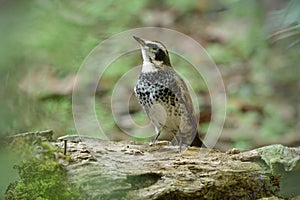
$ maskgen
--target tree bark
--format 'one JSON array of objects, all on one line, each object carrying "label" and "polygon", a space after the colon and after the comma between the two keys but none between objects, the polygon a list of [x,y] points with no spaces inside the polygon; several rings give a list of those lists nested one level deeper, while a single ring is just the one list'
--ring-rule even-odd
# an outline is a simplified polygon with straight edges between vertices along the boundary
[{"label": "tree bark", "polygon": [[225,153],[217,150],[191,147],[179,153],[179,147],[166,144],[159,144],[151,146],[147,143],[127,141],[118,142],[110,141],[105,141],[95,138],[83,136],[66,136],[51,144],[63,149],[67,143],[66,152],[71,161],[63,163],[67,169],[69,180],[80,188],[86,199],[185,199],[258,199],[271,196],[275,199],[293,197],[300,195],[300,148],[289,148],[278,144],[264,147],[241,153],[237,149]]}]

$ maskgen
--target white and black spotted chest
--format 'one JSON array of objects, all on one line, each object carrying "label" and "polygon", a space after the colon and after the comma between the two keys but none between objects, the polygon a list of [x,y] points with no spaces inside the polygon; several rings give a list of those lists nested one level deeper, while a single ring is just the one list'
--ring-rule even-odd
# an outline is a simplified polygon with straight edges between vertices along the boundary
[{"label": "white and black spotted chest", "polygon": [[141,74],[137,83],[134,89],[137,99],[144,109],[147,112],[153,105],[158,104],[162,105],[169,116],[171,115],[180,116],[180,105],[178,95],[176,90],[173,86],[175,82],[174,78],[169,73],[162,71],[156,71],[158,72],[144,73]]}]

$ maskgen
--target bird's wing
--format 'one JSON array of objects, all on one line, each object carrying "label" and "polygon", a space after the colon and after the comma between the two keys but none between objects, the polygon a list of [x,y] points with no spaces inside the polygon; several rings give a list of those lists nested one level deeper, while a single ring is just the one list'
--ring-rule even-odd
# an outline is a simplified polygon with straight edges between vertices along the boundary
[{"label": "bird's wing", "polygon": [[[187,112],[189,120],[190,119],[188,123],[195,129],[196,132],[197,128],[197,123],[198,125],[195,115],[194,108],[192,100],[187,86],[183,79],[173,70],[173,73],[174,81],[172,81],[171,86],[173,89],[174,87],[174,92],[178,92],[179,100],[184,107],[185,105]],[[176,90],[178,91],[175,91]]]}]

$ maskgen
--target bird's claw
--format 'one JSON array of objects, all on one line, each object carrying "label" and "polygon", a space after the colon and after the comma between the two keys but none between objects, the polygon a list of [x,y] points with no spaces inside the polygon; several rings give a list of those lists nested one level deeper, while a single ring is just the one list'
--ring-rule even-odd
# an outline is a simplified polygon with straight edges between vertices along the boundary
[{"label": "bird's claw", "polygon": [[172,143],[169,141],[164,141],[166,140],[161,141],[157,140],[154,140],[150,142],[149,145],[150,146],[160,146],[169,145]]}]

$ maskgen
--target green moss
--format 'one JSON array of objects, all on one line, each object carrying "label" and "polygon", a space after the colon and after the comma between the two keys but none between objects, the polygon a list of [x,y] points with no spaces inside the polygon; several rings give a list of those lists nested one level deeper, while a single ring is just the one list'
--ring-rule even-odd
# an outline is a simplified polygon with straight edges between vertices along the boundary
[{"label": "green moss", "polygon": [[260,163],[266,174],[269,174],[270,180],[274,185],[279,187],[280,191],[279,193],[282,197],[287,198],[298,196],[300,195],[300,189],[299,185],[300,175],[300,157],[298,153],[295,149],[286,147],[280,144],[272,145],[263,147],[257,150],[262,159]]},{"label": "green moss", "polygon": [[19,174],[20,179],[17,181],[9,185],[6,192],[6,199],[37,199],[41,200],[48,199],[83,199],[77,189],[73,185],[68,182],[66,175],[66,171],[63,166],[59,162],[59,155],[61,155],[60,149],[54,147],[47,142],[37,142],[37,144],[31,145],[27,143],[21,142],[22,145],[14,146],[15,150],[23,155],[21,160],[19,164],[15,165],[15,169],[17,169]]}]

